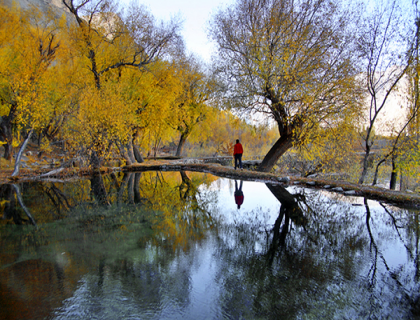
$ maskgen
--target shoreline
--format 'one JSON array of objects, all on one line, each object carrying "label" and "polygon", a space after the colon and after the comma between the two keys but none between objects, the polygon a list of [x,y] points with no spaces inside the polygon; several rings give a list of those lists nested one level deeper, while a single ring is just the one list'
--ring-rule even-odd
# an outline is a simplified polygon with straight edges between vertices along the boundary
[{"label": "shoreline", "polygon": [[[154,160],[143,163],[118,167],[104,167],[98,170],[101,174],[120,172],[168,171],[191,171],[209,173],[219,177],[223,177],[248,181],[253,181],[280,184],[285,187],[292,186],[304,186],[308,188],[320,189],[339,193],[344,195],[366,197],[373,200],[382,201],[404,207],[416,208],[420,208],[420,195],[415,193],[396,191],[374,186],[363,185],[337,180],[331,180],[315,178],[307,178],[292,176],[280,176],[272,173],[268,173],[246,170],[238,170],[218,164],[196,163],[184,163],[181,161],[171,161]],[[61,170],[56,170],[60,168],[53,168],[49,169],[29,170],[23,169],[18,177],[11,177],[12,170],[1,170],[0,179],[0,184],[4,184],[40,181],[51,181],[64,182],[69,179],[82,178],[96,173],[90,169],[76,168],[68,168]]]}]

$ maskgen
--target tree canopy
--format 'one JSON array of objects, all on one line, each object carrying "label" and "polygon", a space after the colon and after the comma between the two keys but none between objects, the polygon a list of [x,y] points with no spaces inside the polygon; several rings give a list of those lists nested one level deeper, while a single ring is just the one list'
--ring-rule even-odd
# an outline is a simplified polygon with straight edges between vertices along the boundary
[{"label": "tree canopy", "polygon": [[[21,147],[16,159],[17,164],[29,138],[36,139],[41,152],[51,151],[53,145],[64,147],[67,160],[82,158],[85,164],[97,169],[108,159],[119,159],[120,163],[133,164],[144,161],[142,154],[157,155],[161,146],[178,156],[231,155],[231,145],[237,137],[245,144],[245,158],[265,156],[258,170],[271,171],[284,153],[289,152],[280,165],[307,175],[317,170],[342,170],[353,164],[353,172],[362,171],[363,181],[371,163],[376,163],[377,173],[381,164],[392,161],[394,180],[398,169],[415,172],[419,154],[414,151],[418,143],[418,12],[402,14],[396,0],[377,0],[378,4],[363,11],[354,2],[346,3],[342,0],[242,0],[215,13],[210,22],[209,32],[218,49],[210,68],[186,50],[180,32],[182,24],[176,18],[166,22],[157,21],[144,6],[132,4],[122,10],[118,3],[110,0],[62,0],[63,17],[57,19],[57,12],[41,12],[35,8],[25,9],[0,6],[0,137],[6,159],[13,160],[13,148]],[[389,145],[373,156],[370,152],[380,128],[376,120],[383,109],[387,96],[393,92],[407,101],[400,106],[407,115],[405,125],[396,129]],[[365,160],[359,168],[360,149],[364,144]],[[401,79],[407,84],[407,88],[398,88]],[[370,120],[366,129],[364,115]],[[291,158],[294,164],[286,163]]]},{"label": "tree canopy", "polygon": [[264,0],[260,1],[246,0],[239,0],[232,6],[217,13],[212,21],[210,33],[218,48],[217,72],[225,84],[226,96],[232,107],[237,108],[244,112],[258,112],[270,117],[278,126],[280,137],[266,156],[259,168],[262,172],[271,170],[281,155],[294,145],[301,143],[307,138],[314,127],[333,125],[349,112],[357,111],[358,93],[355,83],[356,70],[354,64],[353,46],[351,12],[343,9],[339,1],[326,1],[302,0],[296,1]]}]

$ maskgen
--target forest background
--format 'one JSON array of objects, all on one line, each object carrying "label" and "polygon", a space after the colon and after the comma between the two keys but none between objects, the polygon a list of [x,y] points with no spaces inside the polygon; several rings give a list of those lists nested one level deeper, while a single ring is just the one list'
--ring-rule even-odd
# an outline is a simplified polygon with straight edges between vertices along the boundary
[{"label": "forest background", "polygon": [[13,175],[18,175],[20,164],[26,167],[43,165],[43,161],[60,158],[59,166],[80,166],[95,169],[107,165],[140,163],[151,157],[172,155],[187,158],[231,156],[234,141],[240,138],[245,150],[244,159],[262,160],[257,170],[305,176],[315,175],[367,184],[383,184],[392,189],[419,190],[419,62],[418,55],[420,20],[416,1],[360,1],[288,0],[241,0],[215,13],[209,23],[209,35],[218,50],[209,66],[186,50],[180,31],[182,23],[176,18],[166,22],[157,21],[145,7],[134,3],[122,10],[116,2],[105,0],[57,1],[33,3],[4,1],[0,8],[0,136],[4,151],[1,167],[15,166]]}]

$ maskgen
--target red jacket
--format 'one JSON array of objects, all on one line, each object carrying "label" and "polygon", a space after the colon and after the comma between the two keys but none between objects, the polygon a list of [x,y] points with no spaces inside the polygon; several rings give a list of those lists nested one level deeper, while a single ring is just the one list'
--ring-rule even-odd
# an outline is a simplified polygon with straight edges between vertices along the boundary
[{"label": "red jacket", "polygon": [[241,144],[242,143],[236,143],[234,146],[234,153],[233,153],[234,155],[239,154],[243,154],[243,148]]}]

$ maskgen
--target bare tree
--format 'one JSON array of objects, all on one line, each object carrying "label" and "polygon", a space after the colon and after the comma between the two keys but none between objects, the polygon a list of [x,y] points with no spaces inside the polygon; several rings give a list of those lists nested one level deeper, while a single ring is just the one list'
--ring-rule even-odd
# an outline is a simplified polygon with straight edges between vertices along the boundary
[{"label": "bare tree", "polygon": [[400,31],[403,27],[403,22],[400,8],[398,6],[399,1],[395,0],[378,0],[372,10],[364,20],[364,24],[361,28],[361,33],[358,42],[361,57],[365,90],[368,97],[367,100],[367,124],[366,129],[362,138],[364,151],[363,164],[362,172],[358,182],[362,185],[365,181],[369,165],[369,158],[375,139],[375,127],[378,121],[378,117],[383,114],[386,104],[389,100],[391,94],[397,90],[398,86],[406,72],[411,58],[411,53],[407,54],[408,48],[407,43]]}]

